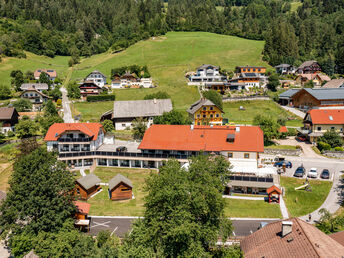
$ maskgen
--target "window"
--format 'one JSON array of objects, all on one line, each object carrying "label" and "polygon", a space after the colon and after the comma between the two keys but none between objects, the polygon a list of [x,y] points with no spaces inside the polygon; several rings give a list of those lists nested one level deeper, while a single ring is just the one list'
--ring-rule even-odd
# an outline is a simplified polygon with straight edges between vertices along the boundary
[{"label": "window", "polygon": [[335,130],[335,127],[331,127],[331,130]]},{"label": "window", "polygon": [[233,158],[233,153],[228,153],[228,158]]},{"label": "window", "polygon": [[213,118],[213,114],[210,114],[210,118]]},{"label": "window", "polygon": [[247,159],[249,158],[249,153],[244,153],[244,158]]},{"label": "window", "polygon": [[203,109],[205,112],[207,108],[205,107],[203,107]]},{"label": "window", "polygon": [[77,190],[77,194],[80,194],[80,189],[79,188],[75,189]]},{"label": "window", "polygon": [[126,192],[132,190],[129,188],[123,188],[122,187],[121,192]]},{"label": "window", "polygon": [[200,118],[200,114],[197,114],[197,118]]},{"label": "window", "polygon": [[73,138],[73,134],[67,134],[67,138]]},{"label": "window", "polygon": [[126,124],[122,124],[122,127],[126,127]]},{"label": "window", "polygon": [[206,115],[203,115],[203,118],[206,118]]},{"label": "window", "polygon": [[243,71],[245,72],[246,70],[244,67]]},{"label": "window", "polygon": [[197,125],[200,125],[200,122],[198,122]]},{"label": "window", "polygon": [[254,67],[253,71],[255,72],[256,70]]},{"label": "window", "polygon": [[261,70],[259,67],[258,71],[260,72]]},{"label": "window", "polygon": [[217,119],[219,116],[219,114],[216,114]]},{"label": "window", "polygon": [[321,131],[321,127],[317,127],[317,130],[320,131]]},{"label": "window", "polygon": [[211,107],[210,106],[210,110],[213,110],[215,108]]}]

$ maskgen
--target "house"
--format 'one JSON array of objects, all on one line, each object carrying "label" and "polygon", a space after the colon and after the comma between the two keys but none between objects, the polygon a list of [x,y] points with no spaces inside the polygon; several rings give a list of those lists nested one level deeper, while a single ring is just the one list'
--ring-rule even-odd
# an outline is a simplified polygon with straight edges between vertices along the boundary
[{"label": "house", "polygon": [[3,134],[7,134],[10,130],[11,131],[13,132],[15,130],[15,126],[18,122],[19,115],[15,108],[1,107],[0,110],[0,115],[1,131]]},{"label": "house", "polygon": [[110,180],[108,184],[109,184],[109,190],[108,188],[109,194],[109,198],[112,200],[123,200],[132,199],[132,190],[133,186],[131,181],[126,177],[120,174],[118,174]]},{"label": "house", "polygon": [[248,66],[237,66],[235,69],[235,74],[240,75],[238,74],[247,73],[257,73],[259,75],[265,75],[266,71],[266,67],[258,66],[250,66],[246,65]]},{"label": "house", "polygon": [[132,121],[138,118],[142,118],[145,119],[148,127],[153,123],[153,119],[157,116],[161,116],[164,112],[168,112],[172,110],[172,104],[171,99],[152,99],[150,100],[122,101],[114,101],[114,107],[112,111],[109,111],[103,114],[101,118],[101,121],[108,119],[112,120],[114,124],[116,130],[123,130],[132,126]]},{"label": "house", "polygon": [[197,68],[195,74],[189,76],[189,81],[188,85],[201,85],[205,83],[220,83],[227,82],[227,77],[224,75],[220,73],[220,68],[221,67],[208,64],[203,64],[203,65]]},{"label": "house", "polygon": [[153,87],[153,83],[151,78],[137,78],[133,75],[129,73],[125,73],[123,76],[115,75],[111,83],[111,87],[115,89],[124,88],[151,88]]},{"label": "house", "polygon": [[74,224],[77,229],[78,227],[81,231],[85,231],[88,232],[90,227],[90,219],[88,218],[89,210],[90,212],[90,207],[91,205],[87,203],[79,201],[75,201],[74,203],[76,207],[75,220]]},{"label": "house", "polygon": [[[103,144],[104,140],[104,132],[103,126],[99,123],[55,123],[49,128],[44,140],[47,144],[47,151],[57,151],[60,155],[64,154],[67,156],[77,156],[77,153],[83,152],[88,153],[96,150]],[[94,160],[93,156],[88,155],[82,159],[77,160],[73,159],[66,161],[68,166],[70,167],[74,166],[75,168],[80,167],[89,167],[93,165]]]},{"label": "house", "polygon": [[294,74],[296,72],[296,68],[293,66],[289,64],[282,64],[275,66],[276,72],[276,73],[281,74]]},{"label": "house", "polygon": [[25,83],[21,85],[20,90],[24,91],[27,90],[31,88],[33,88],[41,92],[44,90],[49,90],[49,88],[48,84],[44,83]]},{"label": "house", "polygon": [[344,88],[344,80],[343,78],[341,79],[333,79],[329,81],[321,87],[324,88]]},{"label": "house", "polygon": [[85,82],[81,83],[79,87],[82,98],[86,99],[87,96],[92,95],[98,95],[103,92],[103,88],[99,86],[92,81],[83,81]]},{"label": "house", "polygon": [[32,87],[25,90],[20,94],[21,98],[25,98],[30,100],[30,101],[33,105],[33,110],[40,110],[43,103],[45,103],[51,98],[40,91],[36,89],[34,85]]},{"label": "house", "polygon": [[326,131],[333,130],[337,131],[343,138],[344,122],[344,109],[312,109],[307,112],[303,121],[304,127],[297,130],[311,142],[316,142],[317,138],[322,136]]},{"label": "house", "polygon": [[312,81],[313,81],[314,86],[319,87],[325,83],[331,81],[331,78],[328,76],[324,74],[318,73],[314,74],[300,74],[296,77],[295,81],[295,85],[301,86],[303,87],[307,82]]},{"label": "house", "polygon": [[34,77],[37,81],[40,77],[40,74],[43,72],[47,74],[48,75],[50,80],[53,81],[54,81],[56,77],[57,79],[57,74],[56,70],[50,69],[38,69],[34,71]]},{"label": "house", "polygon": [[287,106],[292,106],[292,97],[295,93],[299,91],[301,89],[290,89],[284,92],[279,95],[279,104],[286,106],[289,105]]},{"label": "house", "polygon": [[321,72],[321,68],[317,61],[313,60],[309,60],[311,61],[306,61],[303,63],[298,67],[296,72],[299,74],[310,74],[319,73]]},{"label": "house", "polygon": [[312,225],[298,218],[292,218],[292,219],[274,222],[270,223],[242,240],[240,245],[245,257],[246,258],[267,257],[301,258],[308,257],[342,257],[344,253],[344,246]]},{"label": "house", "polygon": [[293,80],[279,80],[281,87],[282,88],[288,88],[294,86],[295,86],[295,81]]},{"label": "house", "polygon": [[189,109],[187,111],[189,114],[190,119],[193,121],[193,124],[198,125],[206,125],[210,124],[217,125],[222,125],[222,113],[225,113],[211,101],[207,99],[203,98],[202,98],[191,105]]},{"label": "house", "polygon": [[261,75],[257,73],[242,73],[237,77],[233,77],[230,81],[230,83],[231,85],[236,84],[242,84],[246,90],[249,90],[250,88],[259,87],[261,86]]},{"label": "house", "polygon": [[231,80],[230,81],[231,88],[240,90],[244,88],[247,90],[254,87],[264,87],[267,83],[267,78],[265,75],[266,71],[266,67],[250,66],[237,66],[235,69],[235,74]]},{"label": "house", "polygon": [[87,200],[88,199],[94,194],[100,190],[101,189],[100,185],[101,181],[95,174],[88,174],[85,176],[80,178],[75,181],[75,189],[74,194],[81,199]]},{"label": "house", "polygon": [[86,76],[84,80],[85,81],[93,82],[94,83],[101,88],[105,86],[106,84],[106,78],[107,78],[104,74],[99,71],[95,70]]}]

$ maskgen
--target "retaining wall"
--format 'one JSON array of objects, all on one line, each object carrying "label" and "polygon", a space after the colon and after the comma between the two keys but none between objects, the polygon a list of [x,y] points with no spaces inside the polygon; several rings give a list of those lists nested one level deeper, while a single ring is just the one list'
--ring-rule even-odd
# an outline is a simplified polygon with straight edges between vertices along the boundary
[{"label": "retaining wall", "polygon": [[323,155],[330,157],[339,158],[344,158],[344,151],[323,151]]},{"label": "retaining wall", "polygon": [[279,149],[265,148],[264,151],[265,154],[281,155],[284,156],[300,156],[302,152],[302,150],[301,149],[291,150],[283,149]]}]

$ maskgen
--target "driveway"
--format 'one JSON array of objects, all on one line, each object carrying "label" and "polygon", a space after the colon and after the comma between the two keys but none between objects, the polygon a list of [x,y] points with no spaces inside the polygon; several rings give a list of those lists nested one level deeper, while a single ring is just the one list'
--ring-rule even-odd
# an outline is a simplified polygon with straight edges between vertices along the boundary
[{"label": "driveway", "polygon": [[74,123],[74,119],[72,117],[72,113],[70,107],[70,102],[67,96],[67,92],[66,88],[62,87],[61,86],[60,90],[62,93],[62,103],[64,115],[63,118],[65,123]]},{"label": "driveway", "polygon": [[290,112],[303,119],[304,118],[306,114],[303,112],[297,109],[292,107],[284,106],[280,105],[280,107]]}]

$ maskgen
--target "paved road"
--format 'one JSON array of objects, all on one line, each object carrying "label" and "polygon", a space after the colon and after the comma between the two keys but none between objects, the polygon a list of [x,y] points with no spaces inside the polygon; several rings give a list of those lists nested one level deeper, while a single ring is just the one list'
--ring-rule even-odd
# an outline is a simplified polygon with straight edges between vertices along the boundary
[{"label": "paved road", "polygon": [[[132,224],[135,219],[131,218],[101,218],[93,217],[91,218],[90,233],[92,235],[97,235],[100,231],[104,230],[108,230],[113,234],[115,234],[120,237],[124,237],[126,233],[130,233]],[[269,223],[278,220],[251,220],[233,220],[234,231],[233,234],[234,237],[241,237],[249,235],[257,230],[261,222],[265,222]]]},{"label": "paved road", "polygon": [[297,109],[292,107],[284,106],[281,105],[279,106],[286,110],[290,112],[303,119],[305,117],[305,113]]},{"label": "paved road", "polygon": [[62,87],[61,86],[60,90],[62,93],[62,102],[64,114],[63,118],[65,123],[74,123],[74,119],[72,117],[72,113],[70,107],[70,102],[67,96],[67,92],[66,88]]}]

